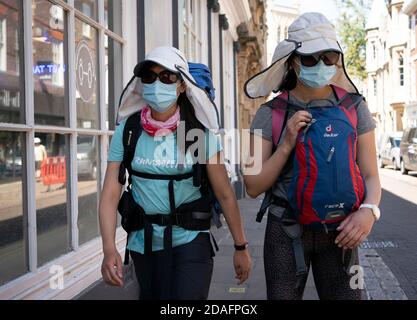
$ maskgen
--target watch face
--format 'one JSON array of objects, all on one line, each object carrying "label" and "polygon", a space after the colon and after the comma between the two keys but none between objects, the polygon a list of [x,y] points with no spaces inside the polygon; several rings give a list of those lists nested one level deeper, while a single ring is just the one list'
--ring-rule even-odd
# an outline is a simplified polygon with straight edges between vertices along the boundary
[{"label": "watch face", "polygon": [[376,215],[379,220],[380,217],[380,209],[379,208],[375,206],[374,210],[374,214]]},{"label": "watch face", "polygon": [[373,214],[377,221],[379,219],[380,215],[379,208],[376,206],[372,206],[370,207],[372,210]]},{"label": "watch face", "polygon": [[360,207],[362,208],[367,208],[372,210],[372,213],[376,220],[379,220],[380,216],[380,212],[379,208],[375,205],[367,205],[365,204]]}]

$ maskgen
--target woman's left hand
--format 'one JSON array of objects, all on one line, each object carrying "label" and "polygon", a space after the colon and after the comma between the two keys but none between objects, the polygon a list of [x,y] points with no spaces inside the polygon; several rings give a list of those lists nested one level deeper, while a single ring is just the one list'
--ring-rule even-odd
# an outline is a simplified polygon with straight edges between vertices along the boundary
[{"label": "woman's left hand", "polygon": [[347,217],[342,223],[337,230],[341,232],[340,233],[335,242],[340,248],[348,249],[352,249],[356,248],[367,238],[370,233],[375,222],[375,218],[370,210],[371,209],[363,208],[352,214]]},{"label": "woman's left hand", "polygon": [[238,279],[239,280],[238,285],[240,285],[244,283],[249,277],[252,266],[251,258],[250,257],[249,252],[247,249],[243,251],[235,251],[234,258],[234,264],[236,275],[236,279]]}]

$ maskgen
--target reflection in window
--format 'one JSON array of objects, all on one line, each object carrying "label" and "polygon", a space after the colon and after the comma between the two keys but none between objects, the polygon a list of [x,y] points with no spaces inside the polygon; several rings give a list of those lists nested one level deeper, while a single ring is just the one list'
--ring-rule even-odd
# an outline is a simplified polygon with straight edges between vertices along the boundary
[{"label": "reflection in window", "polygon": [[22,172],[23,168],[22,149],[22,134],[0,131],[0,262],[0,285],[19,276],[27,271],[27,266],[25,260],[25,244],[23,232],[23,227],[24,223],[23,219],[22,196]]},{"label": "reflection in window", "polygon": [[105,86],[106,92],[105,96],[106,110],[105,117],[106,115],[106,129],[115,130],[115,123],[116,113],[118,105],[119,99],[123,89],[122,68],[122,45],[118,42],[107,36],[105,36]]},{"label": "reflection in window", "polygon": [[104,20],[106,28],[120,35],[122,34],[122,1],[118,0],[104,0]]},{"label": "reflection in window", "polygon": [[66,126],[66,111],[67,105],[65,97],[66,68],[65,59],[65,43],[66,39],[65,20],[66,16],[62,8],[45,0],[33,0],[33,7],[34,12],[32,25],[33,35],[33,65],[35,109],[35,123],[45,125]]},{"label": "reflection in window", "polygon": [[42,162],[36,166],[40,169],[40,173],[36,177],[36,202],[38,253],[38,265],[44,264],[52,260],[69,251],[69,234],[67,208],[67,177],[66,173],[68,164],[66,154],[67,147],[65,136],[60,134],[56,134],[36,133],[34,142],[35,148],[35,160]]},{"label": "reflection in window", "polygon": [[98,177],[99,159],[98,136],[78,136],[77,143],[77,159],[78,181],[78,218],[79,240],[80,245],[88,241],[93,239],[99,235],[98,222]]},{"label": "reflection in window", "polygon": [[98,9],[97,0],[74,0],[74,7],[78,10],[82,12],[84,14],[96,20],[98,19]]},{"label": "reflection in window", "polygon": [[21,59],[23,59],[23,52],[21,43],[23,34],[22,29],[22,0],[0,0],[0,122],[9,123],[24,123],[23,102],[24,104],[23,91],[24,85],[23,74],[21,77],[19,68]]},{"label": "reflection in window", "polygon": [[[98,65],[97,42],[97,30],[78,19],[76,19],[76,33],[76,89],[77,120],[78,128],[87,129],[98,129],[98,119],[99,115],[98,111],[99,107],[98,100]],[[85,38],[83,31],[86,27],[90,27],[90,38]]]}]

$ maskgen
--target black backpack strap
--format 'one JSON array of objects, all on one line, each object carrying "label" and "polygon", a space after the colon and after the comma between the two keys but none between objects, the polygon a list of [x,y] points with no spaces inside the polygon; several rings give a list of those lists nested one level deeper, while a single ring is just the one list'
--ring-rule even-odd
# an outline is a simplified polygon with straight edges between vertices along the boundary
[{"label": "black backpack strap", "polygon": [[[132,173],[131,163],[133,159],[137,143],[142,131],[141,121],[140,120],[141,112],[137,112],[128,118],[128,120],[126,121],[123,133],[123,141],[124,153],[123,160],[120,166],[118,180],[121,185],[125,185],[126,181],[126,169],[129,174],[129,181],[128,183],[130,188],[132,181]],[[128,232],[125,251],[124,264],[127,265],[129,264],[129,256],[130,252],[127,248],[130,234]]]},{"label": "black backpack strap", "polygon": [[152,180],[159,180],[172,181],[170,180],[177,181],[181,181],[192,178],[194,176],[193,172],[183,174],[173,175],[153,174],[136,171],[132,169],[131,174],[138,177],[145,179]]},{"label": "black backpack strap", "polygon": [[123,140],[124,154],[123,161],[120,167],[119,176],[119,183],[124,185],[126,181],[126,169],[129,174],[129,186],[132,181],[132,172],[131,163],[133,160],[138,140],[143,130],[141,124],[141,112],[137,112],[128,118],[128,120],[126,121],[123,133]]}]

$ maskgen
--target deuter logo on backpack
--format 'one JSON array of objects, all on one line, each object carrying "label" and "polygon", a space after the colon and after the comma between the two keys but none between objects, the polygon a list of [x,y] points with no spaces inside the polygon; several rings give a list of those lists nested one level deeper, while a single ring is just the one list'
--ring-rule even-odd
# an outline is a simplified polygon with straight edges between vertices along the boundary
[{"label": "deuter logo on backpack", "polygon": [[328,124],[330,125],[326,127],[326,133],[324,134],[324,138],[336,138],[340,135],[338,133],[334,133],[333,131],[333,127],[332,124]]}]

